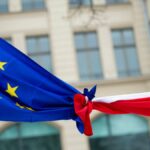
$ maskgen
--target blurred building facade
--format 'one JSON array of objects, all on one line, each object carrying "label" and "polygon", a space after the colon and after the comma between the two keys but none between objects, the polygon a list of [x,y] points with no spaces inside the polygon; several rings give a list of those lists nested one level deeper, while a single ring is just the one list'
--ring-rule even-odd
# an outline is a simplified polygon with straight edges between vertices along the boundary
[{"label": "blurred building facade", "polygon": [[[149,27],[150,13],[150,1],[142,0],[53,0],[0,0],[0,37],[2,37],[47,69],[60,78],[81,90],[85,87],[89,88],[96,84],[98,89],[96,96],[104,96],[142,92],[146,92],[150,91],[150,31]],[[93,122],[94,136],[88,138],[79,134],[76,130],[75,123],[71,121],[61,121],[49,123],[17,124],[5,122],[0,122],[0,150],[26,150],[24,149],[33,150],[85,150],[139,150],[150,150],[150,135],[149,137],[150,121],[148,118],[132,115],[112,116],[108,116],[101,113],[94,112],[91,117]]]}]

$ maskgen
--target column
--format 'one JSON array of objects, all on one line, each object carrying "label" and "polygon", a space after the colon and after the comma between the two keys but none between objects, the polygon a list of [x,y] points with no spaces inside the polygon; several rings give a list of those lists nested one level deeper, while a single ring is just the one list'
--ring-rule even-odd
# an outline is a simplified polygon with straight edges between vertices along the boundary
[{"label": "column", "polygon": [[102,64],[104,77],[106,79],[113,79],[117,78],[117,71],[115,62],[115,58],[114,53],[112,40],[111,31],[110,27],[106,24],[105,26],[100,26],[100,28],[98,30],[99,37],[100,49],[100,56]]},{"label": "column", "polygon": [[147,92],[149,92],[150,90],[150,81],[149,79],[146,83],[147,87]]},{"label": "column", "polygon": [[50,35],[51,39],[52,47],[52,56],[53,60],[54,72],[56,75],[60,77],[64,80],[69,82],[73,82],[78,80],[77,66],[76,57],[76,52],[74,46],[73,31],[70,25],[70,23],[68,19],[67,18],[68,13],[67,8],[68,10],[68,5],[66,0],[59,0],[61,1],[53,0],[47,0],[47,5],[50,29],[49,30]]},{"label": "column", "polygon": [[134,19],[134,26],[136,38],[136,42],[138,54],[140,63],[141,71],[143,75],[149,75],[150,73],[150,44],[149,31],[148,26],[150,26],[146,23],[148,23],[147,19],[149,19],[145,16],[148,16],[144,13],[146,13],[145,9],[144,2],[143,0],[132,0],[133,5]]},{"label": "column", "polygon": [[150,1],[148,0],[146,0],[147,7],[148,11],[148,16],[150,21]]},{"label": "column", "polygon": [[9,0],[9,11],[12,12],[17,12],[21,11],[21,0]]},{"label": "column", "polygon": [[23,33],[14,33],[13,35],[12,33],[12,38],[13,44],[16,48],[20,50],[24,53],[27,54],[26,48],[25,37]]},{"label": "column", "polygon": [[62,146],[63,150],[89,150],[88,138],[84,135],[81,134],[77,131],[75,123],[72,121],[67,121],[67,124],[66,121],[65,121],[62,128],[62,136],[61,134]]},{"label": "column", "polygon": [[105,3],[105,0],[93,0],[94,5],[105,5],[106,1]]}]

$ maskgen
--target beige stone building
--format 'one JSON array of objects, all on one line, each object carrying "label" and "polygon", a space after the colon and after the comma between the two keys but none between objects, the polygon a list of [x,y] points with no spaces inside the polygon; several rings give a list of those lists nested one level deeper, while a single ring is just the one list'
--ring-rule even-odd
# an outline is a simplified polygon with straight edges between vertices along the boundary
[{"label": "beige stone building", "polygon": [[[53,0],[0,0],[0,36],[12,43],[16,47],[32,58],[44,67],[60,78],[74,86],[82,91],[86,87],[90,88],[97,83],[97,97],[104,96],[142,92],[146,92],[150,91],[150,31],[149,27],[150,13],[150,0],[140,0]],[[24,124],[17,124],[5,122],[1,122],[0,127],[0,150],[26,150],[49,150],[100,150],[149,150],[150,140],[149,132],[150,126],[150,119],[133,115],[113,116],[108,116],[101,113],[93,112],[91,118],[93,122],[94,136],[90,138],[86,137],[77,132],[74,121],[61,121],[50,123]]]}]

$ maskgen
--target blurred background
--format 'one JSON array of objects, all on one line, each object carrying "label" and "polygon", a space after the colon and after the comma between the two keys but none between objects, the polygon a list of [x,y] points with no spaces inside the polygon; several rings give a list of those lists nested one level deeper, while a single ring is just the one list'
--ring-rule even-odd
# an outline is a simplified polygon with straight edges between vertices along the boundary
[{"label": "blurred background", "polygon": [[[0,0],[0,36],[29,56],[46,69],[65,81],[82,91],[84,87],[91,87],[97,83],[97,97],[104,96],[144,92],[150,91],[150,30],[149,26],[150,14],[150,0]],[[24,123],[0,122],[0,150],[150,150],[150,118],[133,115],[117,115],[111,116],[103,114],[99,112],[93,112],[91,117],[94,133],[92,137],[86,137],[77,132],[74,121],[65,121],[33,123]]]}]

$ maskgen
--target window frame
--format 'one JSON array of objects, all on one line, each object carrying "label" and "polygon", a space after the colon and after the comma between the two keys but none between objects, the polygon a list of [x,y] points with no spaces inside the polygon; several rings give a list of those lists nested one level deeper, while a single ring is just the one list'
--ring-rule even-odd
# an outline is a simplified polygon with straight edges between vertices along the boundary
[{"label": "window frame", "polygon": [[[118,48],[120,48],[123,53],[123,55],[125,59],[125,67],[126,67],[125,71],[122,71],[127,75],[123,76],[120,76],[120,71],[118,70],[117,63],[117,59],[115,54],[114,53],[115,57],[115,61],[117,69],[118,77],[133,77],[140,76],[141,74],[141,69],[140,65],[138,52],[137,50],[136,41],[134,29],[131,27],[127,27],[129,28],[112,29],[111,32],[112,35],[114,31],[116,31],[120,33],[121,35],[121,39],[122,43],[123,44],[119,45],[116,46],[113,40],[113,36],[112,39],[114,52],[117,51]],[[138,66],[138,70],[136,70],[137,73],[138,71],[138,74],[136,75],[132,75],[132,72],[135,72],[135,70],[134,71],[129,69],[129,64],[127,63],[128,61],[127,55],[126,48],[131,48],[131,47],[135,48],[135,51],[137,59]],[[134,43],[132,44],[125,44],[125,38],[123,34],[125,30],[126,31],[128,30],[132,31],[133,35],[133,37]]]},{"label": "window frame", "polygon": [[[45,127],[45,125],[53,128],[55,128],[59,131],[55,131],[51,133],[40,135],[41,134],[34,136],[36,135],[28,136],[24,136],[22,133],[22,124],[26,124],[27,127],[28,123],[17,123],[13,125],[11,125],[9,126],[0,132],[0,136],[4,134],[3,133],[8,130],[9,131],[12,127],[16,131],[16,135],[15,137],[0,139],[0,142],[2,142],[6,145],[4,142],[7,142],[7,145],[12,145],[10,144],[16,145],[14,146],[21,150],[25,150],[27,148],[23,146],[25,145],[24,144],[29,142],[26,142],[26,140],[31,140],[33,143],[33,140],[37,142],[37,139],[40,138],[43,140],[44,137],[44,141],[45,140],[49,139],[47,140],[53,139],[54,141],[54,139],[58,142],[57,149],[62,149],[61,133],[59,128],[53,125],[49,125],[44,123],[42,123]],[[29,129],[30,131],[30,128]]]},{"label": "window frame", "polygon": [[[52,60],[52,56],[50,44],[49,40],[49,38],[50,40],[49,35],[45,34],[41,35],[32,35],[26,36],[26,48],[28,49],[28,43],[27,45],[28,39],[32,38],[36,39],[36,43],[38,42],[39,43],[39,39],[45,37],[48,39],[48,45],[49,49],[47,51],[41,52],[43,51],[34,52],[30,52],[30,50],[28,50],[27,51],[28,56],[31,57],[32,60],[32,57],[37,56],[49,55],[50,62],[49,66],[49,70],[47,71],[53,72]],[[38,47],[39,47],[39,46],[36,46]],[[37,44],[38,45],[40,44]]]},{"label": "window frame", "polygon": [[[150,141],[149,139],[150,135],[149,132],[148,120],[143,117],[137,116],[136,116],[132,114],[129,115],[129,114],[124,115],[126,120],[126,116],[129,116],[129,120],[134,118],[132,118],[133,117],[135,116],[135,119],[140,121],[144,123],[146,125],[144,126],[143,127],[141,123],[142,130],[136,128],[136,131],[131,131],[133,127],[132,123],[130,124],[132,125],[128,126],[132,128],[128,131],[130,132],[125,132],[122,130],[120,130],[122,128],[124,124],[122,124],[120,129],[119,129],[122,133],[120,134],[113,132],[116,131],[113,127],[116,125],[112,123],[117,121],[113,119],[115,118],[113,117],[118,117],[118,123],[121,122],[119,115],[113,116],[104,114],[104,115],[99,116],[94,119],[93,123],[93,132],[95,132],[95,133],[92,137],[89,138],[89,145],[91,150],[95,150],[98,148],[105,149],[112,149],[112,146],[114,146],[113,148],[118,150],[117,145],[121,148],[122,143],[120,143],[126,141],[125,144],[126,146],[126,144],[130,145],[131,143],[129,142],[132,137],[134,137],[133,140],[135,141],[136,139],[135,137],[140,137],[142,139],[143,137],[146,138],[144,142],[142,141],[144,146],[145,143],[148,147],[148,148],[150,147],[149,142]],[[105,135],[100,135],[101,131],[100,128],[103,129],[103,128],[104,127],[107,132],[107,134]],[[98,125],[100,122],[97,121],[102,121],[102,119],[105,121],[101,122],[103,124],[103,127],[100,126],[98,126],[95,124],[94,123],[96,120]],[[133,146],[135,145],[132,145],[132,148],[136,149],[138,148]],[[96,128],[98,128],[98,132],[96,129]],[[99,134],[95,135],[96,134],[97,133]],[[146,150],[148,149],[146,148],[145,148]],[[123,123],[125,122],[124,120]],[[108,145],[109,147],[106,146]],[[117,143],[116,141],[117,139]],[[130,117],[131,115],[131,118]],[[119,149],[120,150],[120,148]]]},{"label": "window frame", "polygon": [[[78,31],[76,32],[74,32],[74,42],[76,53],[76,57],[78,70],[78,74],[80,81],[84,81],[95,80],[99,80],[104,78],[103,72],[103,68],[100,55],[100,48],[97,32],[95,31],[87,31],[89,32],[80,31],[82,32]],[[81,75],[78,61],[78,56],[77,56],[80,52],[84,52],[84,53],[86,56],[88,60],[89,54],[86,52],[92,52],[90,51],[98,52],[99,56],[98,55],[99,59],[98,62],[99,60],[100,70],[100,74],[98,75],[100,77],[96,77],[97,75],[93,73],[90,70],[90,73],[84,77]],[[93,48],[88,47],[87,40],[86,41],[87,37],[87,33],[88,34],[90,33],[95,33],[95,34],[97,37],[97,45],[98,43],[97,47]],[[77,36],[78,34],[82,34],[82,35],[84,38],[84,43],[87,43],[83,46],[85,47],[80,49],[78,48],[77,47],[75,41],[76,34]],[[89,64],[88,66],[90,68],[91,68]]]},{"label": "window frame", "polygon": [[9,0],[4,0],[6,1],[2,0],[4,1],[0,3],[0,8],[6,8],[2,11],[0,11],[0,14],[4,14],[9,13]]},{"label": "window frame", "polygon": [[106,5],[116,5],[129,4],[130,2],[130,0],[124,1],[125,0],[119,1],[117,3],[117,0],[116,1],[116,3],[115,0],[114,1],[115,2],[110,2],[109,0],[106,0]]},{"label": "window frame", "polygon": [[35,4],[36,0],[31,0],[31,2],[29,3],[26,3],[32,5],[31,6],[31,8],[24,7],[27,6],[23,4],[26,4],[24,1],[25,0],[21,0],[22,10],[24,12],[37,11],[46,10],[46,4],[44,0],[42,0],[43,2],[43,7],[39,8],[34,7],[36,6],[36,2]]},{"label": "window frame", "polygon": [[90,4],[89,5],[85,4],[83,0],[77,0],[80,2],[76,4],[71,3],[71,0],[69,0],[69,8],[74,8],[87,7],[93,6],[94,4],[93,0],[89,0]]}]

